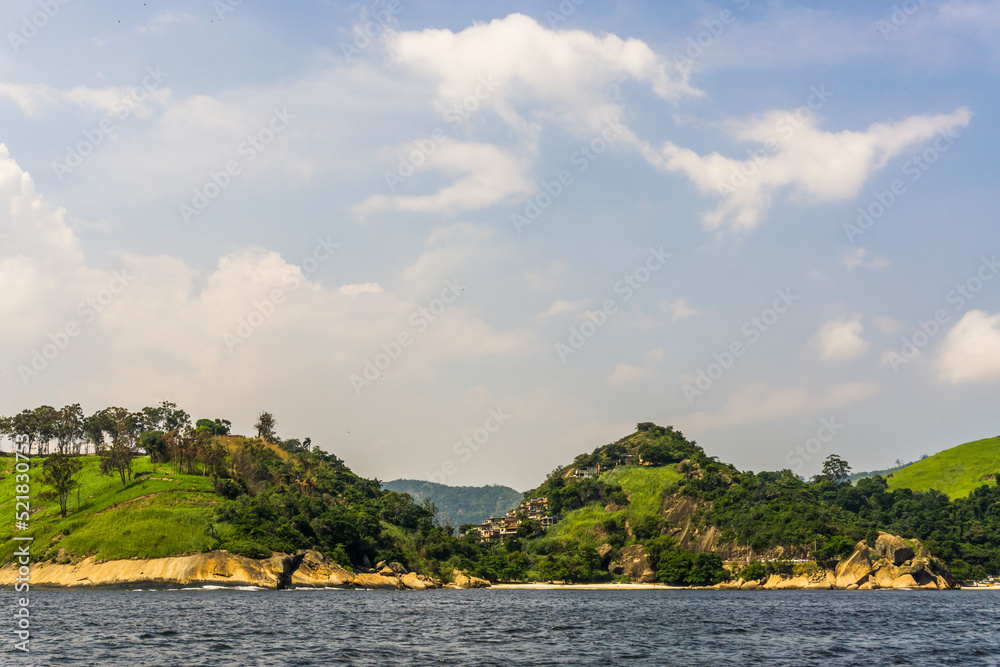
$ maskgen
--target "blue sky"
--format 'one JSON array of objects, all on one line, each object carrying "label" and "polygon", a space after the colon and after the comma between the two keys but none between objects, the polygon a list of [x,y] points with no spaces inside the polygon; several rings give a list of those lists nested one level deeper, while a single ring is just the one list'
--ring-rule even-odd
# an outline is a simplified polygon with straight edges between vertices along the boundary
[{"label": "blue sky", "polygon": [[86,410],[174,400],[199,417],[225,417],[247,433],[260,409],[273,412],[283,437],[310,437],[365,475],[530,488],[560,463],[627,434],[639,420],[673,425],[717,456],[747,470],[780,469],[815,475],[827,454],[839,453],[857,470],[883,467],[998,432],[995,398],[1000,379],[1000,234],[995,223],[1000,1],[886,3],[704,2],[421,3],[103,2],[16,1],[5,4],[0,62],[0,313],[4,317],[0,412],[80,401]]}]

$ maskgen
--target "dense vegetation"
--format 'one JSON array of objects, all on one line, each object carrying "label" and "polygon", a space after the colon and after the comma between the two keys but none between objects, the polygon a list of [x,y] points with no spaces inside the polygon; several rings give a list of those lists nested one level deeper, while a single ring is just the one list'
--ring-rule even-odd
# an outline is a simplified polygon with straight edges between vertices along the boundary
[{"label": "dense vegetation", "polygon": [[467,524],[478,524],[490,517],[501,516],[518,505],[522,499],[521,493],[509,487],[497,485],[491,485],[479,487],[465,486],[451,486],[427,481],[400,479],[382,483],[382,487],[387,490],[408,494],[418,503],[428,498],[438,509],[438,523],[456,526]]},{"label": "dense vegetation", "polygon": [[[383,559],[398,561],[418,572],[447,578],[455,567],[492,580],[611,580],[608,565],[625,546],[641,545],[660,581],[684,585],[716,583],[730,576],[718,555],[685,552],[664,516],[665,505],[685,499],[697,509],[690,518],[696,527],[718,527],[722,538],[759,551],[782,546],[808,551],[815,560],[828,561],[847,554],[858,540],[873,540],[879,530],[921,539],[932,552],[946,560],[959,580],[1000,572],[1000,487],[993,481],[954,501],[941,492],[890,488],[880,475],[851,484],[849,465],[834,455],[827,459],[823,474],[807,482],[788,471],[751,473],[720,462],[673,428],[643,422],[632,435],[577,457],[572,464],[554,470],[540,486],[523,495],[548,497],[550,513],[563,519],[546,532],[532,519],[521,523],[516,534],[486,545],[469,526],[439,521],[439,509],[425,496],[419,504],[409,494],[382,488],[378,481],[358,477],[336,456],[312,445],[311,439],[281,439],[272,414],[261,412],[252,437],[231,434],[227,419],[201,419],[192,424],[188,414],[167,402],[135,412],[114,406],[85,417],[77,404],[58,410],[45,406],[0,419],[0,434],[27,436],[32,455],[32,514],[30,532],[37,545],[48,545],[42,557],[75,560],[92,554],[99,559],[167,556],[221,548],[250,557],[315,548],[343,565],[361,568]],[[12,509],[16,481],[12,456],[0,461],[0,508]],[[11,534],[0,534],[0,558],[11,555]]]}]

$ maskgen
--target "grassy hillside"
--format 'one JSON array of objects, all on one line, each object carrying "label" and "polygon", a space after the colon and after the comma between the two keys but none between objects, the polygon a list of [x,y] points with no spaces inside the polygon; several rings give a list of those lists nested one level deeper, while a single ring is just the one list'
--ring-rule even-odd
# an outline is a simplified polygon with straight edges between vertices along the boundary
[{"label": "grassy hillside", "polygon": [[490,517],[501,516],[518,505],[522,499],[522,494],[511,487],[492,485],[478,487],[468,486],[452,486],[419,480],[398,479],[382,483],[382,488],[400,493],[409,493],[418,503],[427,498],[437,506],[439,520],[457,527],[466,524],[478,524]]},{"label": "grassy hillside", "polygon": [[596,547],[608,541],[626,543],[627,527],[640,526],[649,521],[659,523],[664,492],[675,486],[684,477],[671,467],[626,466],[614,469],[600,476],[599,481],[620,486],[629,501],[624,509],[609,512],[606,505],[594,503],[566,513],[560,522],[551,528],[545,538],[561,544],[577,542],[585,546]]},{"label": "grassy hillside", "polygon": [[1000,472],[1000,436],[967,443],[938,453],[915,463],[887,477],[889,488],[903,488],[915,491],[939,490],[952,498],[963,498],[976,488],[993,482],[991,475]]},{"label": "grassy hillside", "polygon": [[[58,500],[40,501],[37,496],[45,489],[39,481],[43,457],[33,457],[31,471],[31,529],[26,533],[17,530],[18,535],[33,535],[32,555],[37,559],[54,558],[63,549],[62,557],[73,559],[93,554],[99,560],[136,557],[149,558],[198,552],[212,542],[209,528],[219,499],[213,491],[212,479],[206,477],[176,473],[168,464],[151,464],[147,458],[136,459],[133,465],[136,476],[135,482],[123,490],[119,477],[100,475],[98,457],[83,457],[84,465],[80,478],[79,510],[75,491],[70,497],[67,518],[60,518]],[[13,457],[3,457],[0,462],[0,512],[10,518],[14,512],[15,481]],[[7,562],[14,549],[12,523],[7,521],[0,536],[0,562]]]}]

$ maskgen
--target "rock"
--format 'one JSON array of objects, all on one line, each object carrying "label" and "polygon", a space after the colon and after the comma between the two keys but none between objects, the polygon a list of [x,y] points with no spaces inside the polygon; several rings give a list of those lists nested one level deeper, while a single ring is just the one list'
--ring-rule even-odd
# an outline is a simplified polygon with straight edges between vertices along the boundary
[{"label": "rock", "polygon": [[609,544],[603,544],[597,548],[597,553],[601,559],[602,567],[607,568],[615,549]]},{"label": "rock", "polygon": [[760,587],[760,583],[755,580],[745,580],[740,586],[740,590],[758,590]]},{"label": "rock", "polygon": [[374,589],[396,590],[402,587],[399,579],[394,577],[386,577],[379,574],[356,573],[353,578],[352,583],[355,587]]},{"label": "rock", "polygon": [[858,587],[858,590],[876,590],[880,588],[873,580],[870,579]]},{"label": "rock", "polygon": [[[69,587],[159,587],[215,585],[220,586],[251,586],[272,589],[285,587],[293,568],[293,556],[276,552],[268,559],[250,559],[221,550],[207,553],[167,558],[118,560],[96,562],[91,556],[75,564],[62,564],[42,562],[32,564],[31,581],[33,586],[58,588]],[[18,571],[9,563],[0,569],[0,586],[14,586]]]},{"label": "rock", "polygon": [[407,588],[413,590],[426,590],[440,588],[440,583],[436,582],[433,579],[411,572],[400,577],[401,584]]},{"label": "rock", "polygon": [[467,573],[454,570],[453,579],[454,586],[459,589],[465,589],[486,588],[491,587],[490,581],[470,576]]},{"label": "rock", "polygon": [[377,573],[379,576],[388,577],[393,577],[398,574],[391,568],[386,566],[379,569]]},{"label": "rock", "polygon": [[883,532],[880,532],[876,541],[875,549],[894,565],[898,566],[909,560],[913,559],[915,555],[913,548],[903,538]]},{"label": "rock", "polygon": [[310,549],[301,554],[301,560],[297,568],[291,575],[291,586],[296,587],[340,587],[350,585],[353,581],[355,575],[318,552]]},{"label": "rock", "polygon": [[624,575],[628,577],[632,583],[652,583],[656,581],[656,573],[651,568],[642,545],[631,545],[621,550],[617,559],[609,565],[609,571],[613,574]]},{"label": "rock", "polygon": [[881,588],[891,588],[894,581],[898,578],[898,574],[896,568],[883,559],[880,566],[876,569],[873,577],[876,584]]},{"label": "rock", "polygon": [[381,570],[387,566],[387,565],[386,561],[382,560],[384,561],[380,561],[376,564],[374,569],[377,571]]},{"label": "rock", "polygon": [[397,562],[389,563],[387,567],[392,570],[395,574],[404,575],[408,573],[407,569],[401,564]]},{"label": "rock", "polygon": [[861,541],[855,547],[854,551],[845,559],[837,564],[835,572],[835,586],[839,588],[846,588],[852,585],[858,587],[869,579],[872,573],[872,565],[869,555],[869,550],[865,542]]}]

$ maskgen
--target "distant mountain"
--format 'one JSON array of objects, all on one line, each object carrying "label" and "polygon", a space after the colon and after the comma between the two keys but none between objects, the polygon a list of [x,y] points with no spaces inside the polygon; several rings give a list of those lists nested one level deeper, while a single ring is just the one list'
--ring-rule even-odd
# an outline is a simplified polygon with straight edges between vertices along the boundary
[{"label": "distant mountain", "polygon": [[468,486],[453,486],[418,480],[397,479],[382,484],[383,489],[410,494],[418,503],[427,497],[438,507],[439,517],[443,523],[450,523],[456,528],[463,524],[478,524],[492,516],[500,516],[517,506],[522,501],[522,494],[511,487],[492,485],[478,487]]},{"label": "distant mountain", "polygon": [[964,498],[973,490],[985,484],[996,483],[995,475],[1000,472],[1000,436],[967,443],[945,450],[916,462],[898,471],[886,476],[890,489],[905,488],[915,491],[939,490],[952,498]]}]

